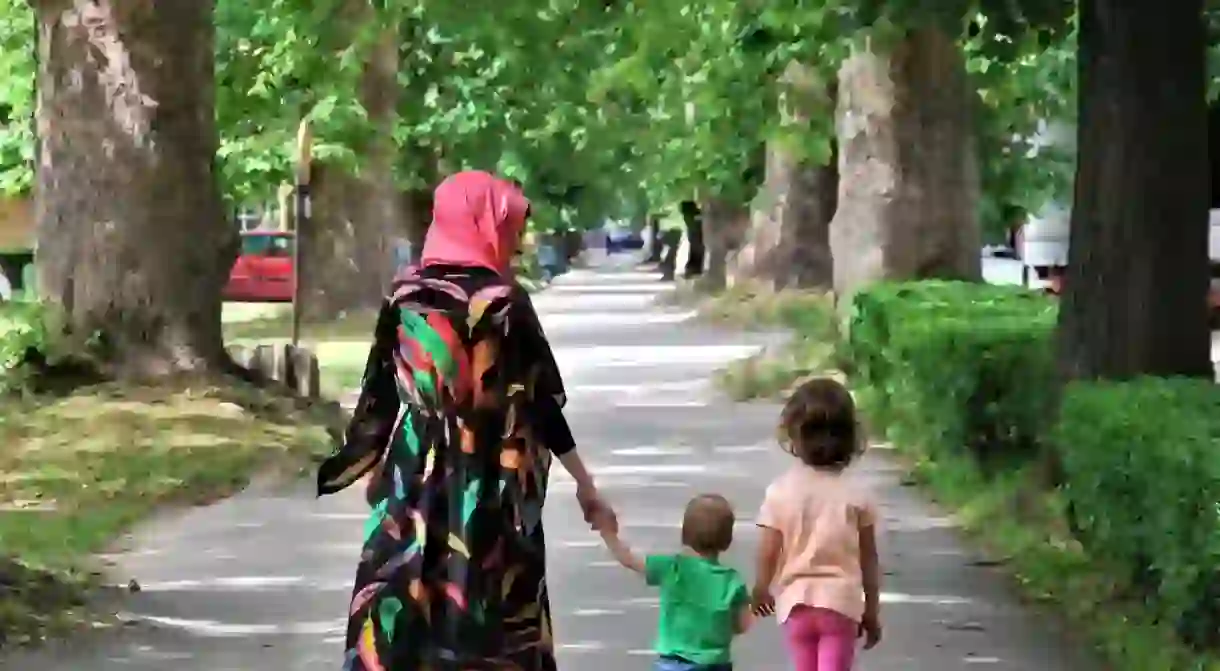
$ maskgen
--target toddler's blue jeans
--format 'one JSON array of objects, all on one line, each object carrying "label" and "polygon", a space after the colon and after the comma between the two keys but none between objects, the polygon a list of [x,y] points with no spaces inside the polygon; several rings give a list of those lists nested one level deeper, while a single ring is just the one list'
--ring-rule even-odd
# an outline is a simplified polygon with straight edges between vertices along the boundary
[{"label": "toddler's blue jeans", "polygon": [[697,664],[684,659],[672,656],[659,656],[654,664],[653,671],[733,671],[733,664],[717,664],[713,665]]}]

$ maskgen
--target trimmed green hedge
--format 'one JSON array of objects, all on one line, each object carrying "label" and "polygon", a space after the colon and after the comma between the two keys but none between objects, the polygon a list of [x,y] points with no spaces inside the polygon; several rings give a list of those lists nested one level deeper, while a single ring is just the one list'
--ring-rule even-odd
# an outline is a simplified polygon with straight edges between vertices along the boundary
[{"label": "trimmed green hedge", "polygon": [[1146,378],[1124,383],[1071,385],[1066,391],[1055,436],[1066,475],[1065,493],[1073,509],[1079,539],[1092,557],[1102,557],[1130,582],[1123,587],[1134,591],[1156,621],[1171,625],[1185,642],[1198,649],[1220,650],[1220,387],[1206,380]]},{"label": "trimmed green hedge", "polygon": [[844,346],[858,382],[868,394],[870,415],[896,444],[934,463],[978,466],[983,475],[1018,471],[1039,455],[1053,454],[1062,469],[1058,498],[1070,511],[1072,533],[1114,597],[1139,604],[1142,621],[1172,629],[1179,641],[1199,652],[1220,652],[1220,386],[1205,380],[1147,378],[1128,382],[1075,384],[1064,391],[1060,408],[1053,407],[1055,386],[1053,345],[1057,309],[1052,299],[1020,288],[937,281],[875,285],[854,299]]},{"label": "trimmed green hedge", "polygon": [[917,447],[933,456],[941,450],[967,450],[984,467],[1035,454],[1042,431],[1051,414],[1049,391],[1054,380],[1053,341],[1057,307],[1051,299],[1023,288],[947,281],[880,284],[860,292],[853,301],[845,346],[856,378],[871,390],[871,410],[896,443]]}]

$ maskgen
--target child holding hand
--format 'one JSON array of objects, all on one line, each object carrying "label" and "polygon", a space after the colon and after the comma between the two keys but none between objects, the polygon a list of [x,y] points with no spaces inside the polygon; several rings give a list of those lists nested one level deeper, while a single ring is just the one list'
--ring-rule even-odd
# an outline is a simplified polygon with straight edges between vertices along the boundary
[{"label": "child holding hand", "polygon": [[832,379],[814,379],[802,385],[791,395],[781,415],[781,442],[799,462],[769,485],[757,524],[761,527],[757,580],[752,594],[756,615],[776,614],[783,628],[795,671],[849,671],[853,668],[857,638],[865,638],[864,649],[872,649],[881,639],[879,604],[879,565],[875,529],[877,510],[870,496],[849,482],[843,473],[861,452],[854,402],[848,390]]},{"label": "child holding hand", "polygon": [[748,630],[753,617],[747,587],[737,570],[720,563],[720,556],[732,543],[735,516],[729,503],[723,496],[709,494],[696,497],[687,504],[682,525],[682,551],[672,554],[656,554],[641,558],[620,540],[616,528],[604,525],[600,534],[618,563],[644,576],[648,585],[660,588],[660,610],[654,671],[732,671],[731,645],[734,637]]}]

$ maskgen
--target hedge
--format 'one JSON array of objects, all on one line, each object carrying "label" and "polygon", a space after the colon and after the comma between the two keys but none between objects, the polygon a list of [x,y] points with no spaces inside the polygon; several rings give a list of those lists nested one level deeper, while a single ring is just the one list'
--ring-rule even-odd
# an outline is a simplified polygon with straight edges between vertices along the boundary
[{"label": "hedge", "polygon": [[23,366],[28,350],[33,349],[46,353],[52,330],[50,315],[42,303],[22,301],[0,302],[0,394],[8,393],[20,390],[26,383]]},{"label": "hedge", "polygon": [[1044,450],[1052,450],[1062,470],[1058,497],[1069,509],[1074,537],[1116,597],[1141,604],[1145,621],[1172,628],[1179,641],[1198,651],[1220,651],[1220,386],[1206,380],[1147,378],[1125,382],[1074,384],[1063,391],[1061,407],[1055,408],[1053,346],[1056,310],[1052,299],[1019,288],[953,282],[929,281],[878,285],[861,292],[852,302],[845,347],[856,381],[870,392],[869,411],[897,445],[933,462],[975,464],[987,476],[990,470],[1024,466]]},{"label": "hedge", "polygon": [[1060,422],[1054,433],[1066,476],[1064,492],[1073,509],[1078,538],[1092,557],[1101,557],[1129,583],[1124,587],[1147,607],[1154,620],[1173,627],[1180,638],[1196,649],[1220,650],[1220,387],[1204,380],[1146,378],[1123,383],[1072,385],[1065,391]]},{"label": "hedge", "polygon": [[857,294],[852,303],[845,346],[857,382],[862,382],[872,391],[870,410],[894,442],[933,454],[945,450],[966,450],[979,464],[989,468],[1013,458],[1033,456],[1051,412],[1049,390],[1054,381],[1053,343],[1056,309],[1053,300],[1018,287],[943,281],[878,284]]}]

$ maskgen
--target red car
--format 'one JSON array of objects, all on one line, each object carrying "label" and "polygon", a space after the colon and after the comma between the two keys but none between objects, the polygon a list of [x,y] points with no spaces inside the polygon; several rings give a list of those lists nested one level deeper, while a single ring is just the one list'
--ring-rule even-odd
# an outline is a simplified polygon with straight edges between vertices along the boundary
[{"label": "red car", "polygon": [[293,257],[295,240],[293,233],[277,231],[250,231],[241,233],[241,251],[232,269],[223,296],[224,300],[235,302],[291,302],[294,291]]}]

